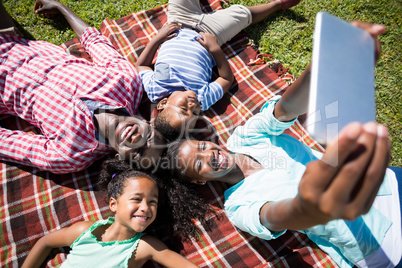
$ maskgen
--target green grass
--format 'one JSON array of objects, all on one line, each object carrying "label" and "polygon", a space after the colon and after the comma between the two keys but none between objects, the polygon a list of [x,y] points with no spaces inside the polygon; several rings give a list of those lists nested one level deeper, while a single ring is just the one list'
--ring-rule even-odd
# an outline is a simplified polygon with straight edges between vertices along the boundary
[{"label": "green grass", "polygon": [[[383,52],[381,58],[376,67],[376,85],[377,121],[387,125],[390,131],[392,144],[391,165],[402,167],[402,144],[401,133],[402,123],[401,60],[402,25],[402,2],[398,0],[325,0],[320,1],[312,0],[302,0],[302,3],[290,10],[278,12],[261,23],[250,27],[246,30],[251,36],[259,50],[263,53],[270,53],[287,67],[291,67],[289,71],[298,77],[311,59],[312,45],[312,38],[315,16],[318,11],[326,11],[348,21],[357,20],[366,21],[384,24],[389,29],[381,38]],[[44,40],[56,44],[60,44],[74,37],[74,33],[63,19],[51,20],[38,17],[33,13],[33,6],[34,0],[2,0],[5,7],[20,26],[26,36],[33,39]],[[144,10],[167,3],[167,0],[150,0],[146,1],[140,0],[82,0],[70,1],[64,0],[60,2],[68,5],[75,12],[92,26],[99,28],[104,18],[116,19],[133,12]],[[249,0],[231,0],[229,4],[241,4],[249,6],[265,3],[269,1]]]}]

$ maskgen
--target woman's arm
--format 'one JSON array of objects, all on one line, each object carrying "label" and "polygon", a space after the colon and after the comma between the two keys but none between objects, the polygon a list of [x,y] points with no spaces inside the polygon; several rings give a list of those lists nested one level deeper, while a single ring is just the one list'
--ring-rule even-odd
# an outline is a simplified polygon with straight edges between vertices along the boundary
[{"label": "woman's arm", "polygon": [[308,106],[309,94],[311,71],[311,62],[304,71],[292,85],[288,87],[282,97],[275,106],[274,115],[278,120],[283,122],[290,121],[302,114],[306,113]]},{"label": "woman's arm", "polygon": [[85,221],[76,223],[69,227],[63,228],[59,230],[52,232],[38,240],[23,263],[22,268],[29,268],[40,267],[43,262],[47,257],[52,249],[59,247],[69,246],[86,230],[95,222],[92,221]]},{"label": "woman's arm", "polygon": [[179,24],[173,23],[169,23],[162,28],[155,37],[153,37],[142,52],[137,60],[136,67],[139,73],[142,70],[152,70],[151,67],[153,59],[160,45],[164,42],[172,38],[177,36],[177,34],[173,32],[181,28]]},{"label": "woman's arm", "polygon": [[271,231],[281,231],[286,229],[297,230],[302,230],[316,225],[323,224],[335,219],[353,220],[369,211],[383,181],[389,158],[390,146],[386,127],[372,123],[368,123],[363,126],[358,123],[353,123],[346,126],[341,132],[337,140],[328,147],[322,159],[309,163],[299,185],[298,195],[294,198],[265,204],[260,211],[260,222]]},{"label": "woman's arm", "polygon": [[87,23],[75,14],[69,7],[54,0],[36,0],[35,2],[34,9],[35,13],[43,16],[48,17],[52,16],[56,14],[60,14],[63,15],[74,31],[77,37],[81,38],[82,35],[86,28],[91,27]]},{"label": "woman's arm", "polygon": [[[100,34],[98,30],[94,29],[84,31],[91,26],[79,17],[68,7],[54,0],[36,0],[34,8],[35,12],[41,16],[50,17],[56,14],[60,14],[64,16],[74,31],[76,35],[80,40],[84,48],[90,55],[95,64],[108,68],[112,67],[128,74],[132,77],[137,76],[137,74],[130,63],[120,54],[117,51],[106,37]],[[83,35],[85,31],[86,35]]]},{"label": "woman's arm", "polygon": [[211,53],[215,60],[218,71],[219,77],[214,81],[221,85],[223,89],[223,95],[229,90],[232,85],[234,80],[234,76],[231,68],[228,62],[224,53],[221,48],[218,44],[214,35],[207,33],[202,32],[198,33],[203,37],[201,38],[197,38],[197,40],[205,49]]},{"label": "woman's arm", "polygon": [[[290,121],[302,114],[306,113],[308,108],[309,92],[310,85],[311,67],[311,62],[302,74],[292,85],[288,87],[280,100],[275,107],[274,114],[276,118],[280,121]],[[382,50],[381,49],[380,42],[377,37],[382,34],[386,31],[385,27],[381,25],[354,21],[352,24],[365,30],[369,32],[375,39],[375,57],[377,61]]]}]

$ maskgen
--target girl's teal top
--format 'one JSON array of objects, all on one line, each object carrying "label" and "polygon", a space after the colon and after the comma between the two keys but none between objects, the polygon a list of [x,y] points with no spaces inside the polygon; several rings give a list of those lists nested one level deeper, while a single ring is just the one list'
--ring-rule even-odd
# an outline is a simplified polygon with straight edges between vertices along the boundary
[{"label": "girl's teal top", "polygon": [[128,267],[128,262],[132,255],[135,251],[141,238],[145,233],[139,233],[131,239],[123,241],[114,241],[106,242],[98,241],[96,237],[92,233],[96,228],[103,225],[111,224],[116,220],[112,217],[105,220],[103,219],[96,222],[82,234],[77,239],[71,246],[71,250],[66,261],[62,264],[61,268],[75,267]]}]

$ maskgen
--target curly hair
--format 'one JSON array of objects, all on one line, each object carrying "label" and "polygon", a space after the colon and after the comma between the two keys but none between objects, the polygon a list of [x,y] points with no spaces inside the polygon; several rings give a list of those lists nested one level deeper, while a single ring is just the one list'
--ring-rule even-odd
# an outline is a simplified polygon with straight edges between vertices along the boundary
[{"label": "curly hair", "polygon": [[195,237],[199,234],[199,230],[194,224],[193,218],[197,220],[205,227],[209,229],[211,224],[207,219],[206,215],[215,213],[213,209],[204,199],[196,189],[196,185],[191,183],[191,178],[185,176],[183,172],[177,168],[178,154],[178,150],[185,140],[183,139],[169,144],[165,155],[156,173],[157,177],[161,180],[161,186],[167,194],[173,212],[172,214],[174,222],[179,222],[180,224],[174,226],[174,231],[181,234],[183,239],[185,235]]},{"label": "curly hair", "polygon": [[181,134],[181,130],[179,130],[175,128],[170,125],[169,115],[166,109],[165,109],[157,113],[154,123],[155,129],[161,133],[167,141],[172,141],[177,139]]},{"label": "curly hair", "polygon": [[125,184],[128,180],[133,179],[145,177],[153,181],[157,184],[157,181],[153,177],[148,174],[144,172],[132,169],[126,161],[122,160],[118,160],[113,158],[114,159],[105,160],[102,166],[97,185],[101,189],[107,189],[108,196],[108,200],[112,197],[116,199],[123,194]]},{"label": "curly hair", "polygon": [[193,180],[185,174],[186,169],[181,169],[181,167],[179,167],[179,150],[182,145],[185,141],[188,141],[185,139],[181,139],[176,141],[175,141],[168,144],[167,145],[164,156],[161,160],[160,163],[160,169],[163,170],[176,180],[177,180],[182,183],[189,183]]},{"label": "curly hair", "polygon": [[159,195],[158,210],[156,220],[147,228],[147,232],[161,238],[166,237],[171,241],[164,241],[172,248],[177,240],[186,241],[192,238],[197,238],[199,234],[199,229],[195,224],[194,220],[198,220],[206,229],[210,228],[210,224],[205,216],[213,211],[212,207],[207,204],[193,187],[192,185],[181,183],[171,177],[169,172],[161,170],[153,174],[149,174],[132,169],[127,162],[113,158],[104,161],[98,182],[99,189],[108,189],[108,198],[113,197],[117,197],[122,194],[124,186],[126,180],[133,177],[144,176],[153,180],[157,183],[159,190]]},{"label": "curly hair", "polygon": [[194,220],[198,220],[206,229],[210,229],[211,225],[206,216],[211,213],[215,213],[213,209],[201,196],[195,188],[194,184],[180,182],[172,177],[165,176],[162,180],[163,182],[162,186],[167,195],[170,204],[171,210],[172,221],[178,224],[173,224],[173,232],[179,235],[182,240],[186,240],[191,237],[197,238],[200,234],[200,230],[195,224]]}]

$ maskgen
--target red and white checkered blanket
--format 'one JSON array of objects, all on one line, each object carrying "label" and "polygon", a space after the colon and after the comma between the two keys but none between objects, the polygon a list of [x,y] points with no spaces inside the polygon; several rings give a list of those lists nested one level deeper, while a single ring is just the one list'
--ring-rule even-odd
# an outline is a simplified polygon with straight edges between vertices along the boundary
[{"label": "red and white checkered blanket", "polygon": [[[47,233],[83,220],[95,220],[111,216],[104,192],[93,190],[93,183],[98,175],[100,162],[98,161],[85,171],[62,175],[57,175],[34,168],[8,163],[0,163],[0,216],[1,220],[0,235],[0,267],[19,267],[36,241]],[[223,193],[228,186],[222,183],[215,182],[199,188],[206,200],[217,209],[217,216],[212,216],[213,228],[209,232],[201,225],[202,234],[199,239],[184,243],[181,253],[193,262],[202,267],[337,267],[333,261],[304,235],[296,232],[289,232],[274,241],[265,241],[251,236],[238,230],[229,222],[222,209],[224,200]],[[291,75],[280,73],[281,64],[248,64],[258,59],[258,52],[250,45],[251,41],[245,33],[241,33],[222,47],[227,56],[236,78],[236,83],[223,98],[204,113],[204,117],[211,122],[215,129],[219,143],[223,145],[235,127],[245,122],[247,118],[256,113],[266,101],[276,94],[282,94],[288,85]],[[132,14],[116,20],[105,20],[100,28],[101,33],[109,38],[121,54],[134,64],[139,55],[149,41],[163,25],[166,21],[167,6],[163,5],[153,9]],[[37,131],[34,127],[14,117],[0,115],[0,126],[34,132]],[[315,149],[322,150],[308,135],[299,120],[287,133],[299,139]],[[66,257],[63,249],[55,249],[47,261],[47,267],[57,267]],[[62,45],[66,50],[79,57],[89,57],[82,50],[78,41],[74,39]],[[209,11],[222,8],[219,0],[201,0],[204,10]],[[147,267],[159,266],[148,262]]]}]

